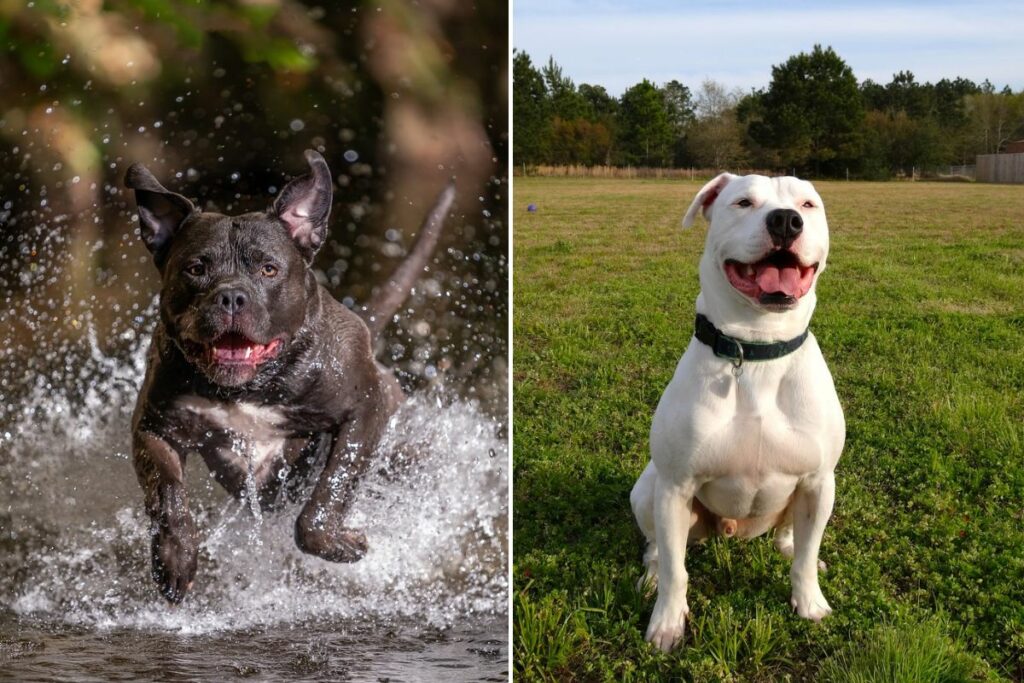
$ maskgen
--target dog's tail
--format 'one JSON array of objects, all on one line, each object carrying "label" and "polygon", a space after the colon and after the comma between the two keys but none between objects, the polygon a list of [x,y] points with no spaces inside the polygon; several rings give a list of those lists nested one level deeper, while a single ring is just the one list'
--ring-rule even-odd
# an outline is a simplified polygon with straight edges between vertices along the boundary
[{"label": "dog's tail", "polygon": [[416,241],[406,258],[371,298],[365,309],[364,318],[371,332],[375,336],[386,327],[409,294],[417,279],[422,273],[439,240],[444,222],[455,196],[455,188],[453,183],[449,183],[441,193],[421,227]]}]

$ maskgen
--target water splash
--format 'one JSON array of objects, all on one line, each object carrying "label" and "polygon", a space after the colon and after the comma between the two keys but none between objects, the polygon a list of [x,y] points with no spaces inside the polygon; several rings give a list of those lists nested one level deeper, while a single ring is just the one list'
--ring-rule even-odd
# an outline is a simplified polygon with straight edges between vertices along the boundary
[{"label": "water splash", "polygon": [[249,539],[259,545],[263,545],[256,531],[263,524],[263,515],[259,499],[253,465],[255,458],[255,453],[244,437],[237,436],[232,439],[232,451],[246,461],[246,476],[244,498],[255,521],[254,529],[250,532]]},{"label": "water splash", "polygon": [[437,391],[412,396],[391,420],[373,468],[359,488],[351,525],[365,530],[371,549],[362,561],[349,565],[332,564],[298,552],[293,541],[294,520],[302,504],[254,518],[245,502],[232,499],[215,483],[199,458],[190,458],[186,470],[191,506],[202,535],[199,572],[193,591],[183,605],[171,609],[159,597],[149,574],[149,528],[130,460],[130,413],[144,372],[147,337],[140,334],[127,356],[106,356],[92,338],[89,357],[72,373],[83,380],[65,388],[41,377],[26,385],[24,398],[6,403],[0,413],[0,492],[7,494],[0,506],[0,607],[23,617],[94,628],[144,628],[195,634],[317,620],[368,622],[399,620],[442,627],[504,615],[507,597],[507,448],[503,424],[471,404]]}]

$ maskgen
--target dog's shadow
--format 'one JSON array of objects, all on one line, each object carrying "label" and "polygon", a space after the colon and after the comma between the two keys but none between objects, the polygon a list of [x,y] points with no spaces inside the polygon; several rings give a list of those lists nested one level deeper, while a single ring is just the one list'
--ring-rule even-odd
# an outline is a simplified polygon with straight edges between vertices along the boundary
[{"label": "dog's shadow", "polygon": [[[645,629],[654,603],[654,594],[638,585],[644,573],[642,557],[646,544],[630,509],[629,494],[643,466],[632,460],[613,461],[597,458],[568,467],[555,460],[536,460],[517,464],[514,496],[517,573],[522,580],[538,579],[540,584],[563,589],[585,606],[614,611]],[[789,597],[789,562],[774,549],[770,534],[747,540],[716,537],[688,545],[686,561],[691,608],[723,599],[731,604],[775,604],[786,610]],[[607,605],[592,605],[592,596],[608,595]]]}]

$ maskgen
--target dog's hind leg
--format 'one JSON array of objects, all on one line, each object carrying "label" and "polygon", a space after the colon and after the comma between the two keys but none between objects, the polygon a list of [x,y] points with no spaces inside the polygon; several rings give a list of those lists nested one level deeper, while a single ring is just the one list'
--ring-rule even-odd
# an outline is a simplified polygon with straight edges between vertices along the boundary
[{"label": "dog's hind leg", "polygon": [[637,587],[644,595],[652,595],[657,588],[658,566],[658,552],[654,520],[653,496],[657,472],[653,463],[649,462],[647,466],[635,484],[630,494],[630,503],[638,525],[645,537],[645,549],[643,557],[645,573],[638,581]]},{"label": "dog's hind leg", "polygon": [[[774,546],[783,557],[792,560],[794,556],[794,544],[792,510],[791,504],[783,514],[775,528]],[[819,559],[817,563],[819,571],[823,572],[827,571],[827,566],[824,561]]]},{"label": "dog's hind leg", "polygon": [[[657,472],[655,465],[650,462],[635,484],[630,495],[630,501],[633,512],[639,526],[645,537],[645,550],[643,558],[645,573],[637,582],[637,588],[646,595],[653,595],[657,588],[658,578],[658,547],[656,539],[654,516],[654,494]],[[715,525],[715,516],[706,509],[695,497],[690,515],[689,530],[686,543],[691,544],[709,537]]]}]

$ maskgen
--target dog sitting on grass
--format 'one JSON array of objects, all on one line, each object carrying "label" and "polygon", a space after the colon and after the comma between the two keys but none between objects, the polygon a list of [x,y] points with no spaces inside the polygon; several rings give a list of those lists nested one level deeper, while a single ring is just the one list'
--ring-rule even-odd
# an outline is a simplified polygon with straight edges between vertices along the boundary
[{"label": "dog sitting on grass", "polygon": [[819,548],[834,503],[834,472],[845,442],[845,421],[830,373],[809,325],[816,304],[815,285],[826,264],[830,240],[823,203],[811,183],[792,177],[737,176],[723,172],[700,190],[682,221],[688,228],[700,212],[710,223],[699,268],[701,291],[697,299],[694,335],[656,409],[650,436],[651,460],[631,491],[631,507],[647,542],[644,583],[656,587],[657,597],[645,639],[667,652],[682,639],[688,609],[685,558],[687,544],[714,535],[751,538],[775,529],[775,547],[791,560],[791,604],[799,616],[818,621],[832,611],[818,584]]}]

